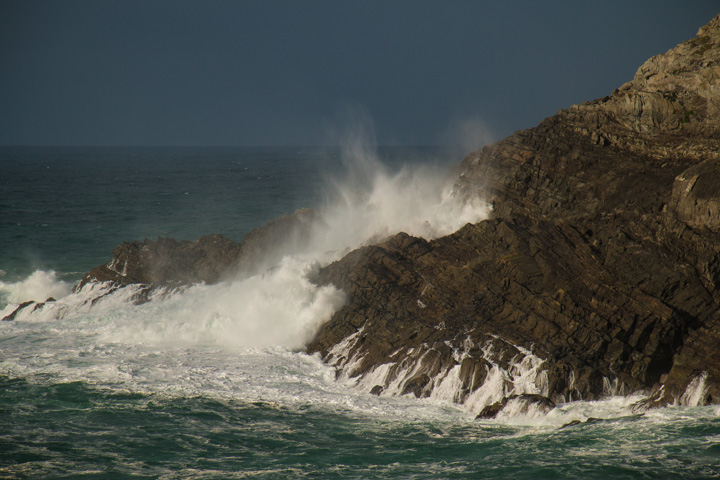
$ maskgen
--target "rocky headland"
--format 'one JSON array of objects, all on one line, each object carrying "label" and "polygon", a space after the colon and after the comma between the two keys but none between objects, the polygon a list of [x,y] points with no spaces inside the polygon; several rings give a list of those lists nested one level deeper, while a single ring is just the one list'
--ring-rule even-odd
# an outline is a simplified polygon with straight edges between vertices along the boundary
[{"label": "rocky headland", "polygon": [[[547,411],[560,402],[639,392],[647,396],[637,410],[674,403],[693,404],[720,403],[720,15],[700,29],[697,37],[643,63],[632,80],[605,97],[563,110],[537,125],[468,155],[462,163],[453,194],[470,199],[482,198],[494,207],[491,218],[431,241],[398,233],[381,242],[359,248],[320,269],[315,282],[341,287],[348,300],[321,328],[306,349],[336,368],[338,378],[377,394],[443,398],[464,404],[484,418],[511,412]],[[102,282],[115,286],[144,285],[146,290],[134,300],[145,302],[151,289],[221,281],[230,276],[253,275],[310,241],[312,226],[320,220],[313,210],[301,210],[254,231],[239,244],[215,234],[184,243],[170,239],[125,243],[114,249],[112,261],[87,272],[75,291]]]},{"label": "rocky headland", "polygon": [[353,378],[373,392],[410,393],[417,396],[450,395],[455,402],[474,404],[477,411],[494,404],[504,405],[520,395],[540,395],[543,404],[622,393],[646,392],[649,399],[637,408],[676,402],[702,404],[720,400],[720,15],[698,31],[697,37],[643,63],[633,79],[606,97],[575,106],[464,158],[456,188],[457,195],[480,195],[493,205],[492,219],[463,228],[448,236],[430,242],[401,233],[380,244],[362,248],[321,270],[320,282],[336,284],[346,292],[350,301],[326,323],[308,349],[337,367],[342,377]]}]

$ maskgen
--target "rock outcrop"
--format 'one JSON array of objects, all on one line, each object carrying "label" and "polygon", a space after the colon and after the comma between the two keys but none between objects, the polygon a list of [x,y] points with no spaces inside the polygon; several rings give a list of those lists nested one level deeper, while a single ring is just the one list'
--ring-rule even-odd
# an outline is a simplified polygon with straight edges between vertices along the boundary
[{"label": "rock outcrop", "polygon": [[643,391],[650,395],[647,405],[720,402],[720,15],[699,31],[697,37],[645,62],[632,80],[607,97],[561,111],[533,127],[471,154],[463,161],[455,194],[487,199],[494,207],[493,218],[431,242],[399,234],[378,245],[361,248],[321,270],[318,281],[340,286],[350,299],[321,330],[308,348],[338,368],[339,375],[379,394],[411,394],[421,397],[453,392],[450,397],[479,411],[494,404],[503,405],[519,395],[539,395],[556,402]]},{"label": "rock outcrop", "polygon": [[[401,232],[377,244],[363,247],[318,271],[316,282],[342,287],[349,301],[324,324],[306,349],[337,369],[338,379],[354,383],[376,395],[408,395],[455,401],[488,418],[508,410],[545,412],[559,402],[638,392],[648,394],[638,409],[676,402],[691,405],[720,402],[720,15],[699,31],[697,37],[643,63],[632,80],[606,97],[563,110],[537,125],[466,156],[453,193],[469,199],[483,198],[494,207],[492,218],[430,242]],[[227,275],[253,274],[312,242],[311,230],[322,220],[311,210],[301,210],[250,233],[239,245],[216,234],[185,243],[167,239],[122,244],[115,249],[112,262],[89,271],[77,288],[93,282],[171,287],[199,282],[215,283]]]},{"label": "rock outcrop", "polygon": [[179,241],[169,238],[160,238],[156,241],[147,240],[122,243],[113,250],[113,259],[107,264],[98,266],[89,271],[74,288],[77,292],[90,282],[110,282],[118,286],[133,284],[143,284],[152,287],[172,287],[202,283],[213,284],[230,275],[249,275],[257,272],[264,266],[274,265],[281,256],[303,248],[310,239],[311,228],[318,216],[313,209],[303,209],[274,220],[265,225],[250,232],[238,243],[218,234],[203,236],[194,241]]},{"label": "rock outcrop", "polygon": [[113,258],[108,264],[95,267],[84,276],[77,288],[82,288],[87,282],[112,282],[119,285],[135,284],[160,285],[181,285],[204,282],[209,283],[216,283],[228,268],[236,263],[240,254],[240,245],[221,235],[208,235],[193,241],[179,241],[169,238],[160,238],[156,241],[144,240],[145,241],[124,242],[113,250]]},{"label": "rock outcrop", "polygon": [[57,301],[53,297],[49,297],[45,302],[27,301],[21,303],[16,307],[8,314],[3,317],[0,321],[13,321],[18,315],[27,311],[30,313],[34,312],[35,310],[43,308],[47,304],[52,303]]}]

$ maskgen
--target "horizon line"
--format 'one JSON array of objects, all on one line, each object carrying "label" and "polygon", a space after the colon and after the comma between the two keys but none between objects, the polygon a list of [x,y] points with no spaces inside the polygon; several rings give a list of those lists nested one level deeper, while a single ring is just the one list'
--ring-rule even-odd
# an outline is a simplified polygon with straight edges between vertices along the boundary
[{"label": "horizon line", "polygon": [[[291,145],[93,145],[89,144],[85,145],[57,145],[45,144],[41,145],[29,144],[0,144],[0,148],[342,148],[343,146],[338,144],[326,145],[319,144]],[[463,147],[462,145],[440,144],[376,144],[368,146],[379,148],[408,148],[417,147],[448,148],[459,148]]]}]

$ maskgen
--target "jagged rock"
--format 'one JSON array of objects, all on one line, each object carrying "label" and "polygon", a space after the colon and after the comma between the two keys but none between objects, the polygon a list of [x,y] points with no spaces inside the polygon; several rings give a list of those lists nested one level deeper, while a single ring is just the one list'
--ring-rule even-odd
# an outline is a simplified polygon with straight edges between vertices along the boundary
[{"label": "jagged rock", "polygon": [[13,321],[20,312],[28,307],[33,306],[33,310],[38,307],[36,301],[27,301],[20,304],[9,314],[2,318],[2,321]]},{"label": "jagged rock", "polygon": [[692,166],[675,178],[670,205],[681,221],[694,228],[706,227],[716,233],[720,231],[720,159],[712,158],[697,165]]},{"label": "jagged rock", "polygon": [[12,321],[16,319],[17,315],[26,310],[30,313],[42,308],[48,303],[57,302],[53,297],[49,297],[43,302],[37,302],[32,300],[23,302],[16,307],[11,313],[3,317],[0,321]]},{"label": "jagged rock", "polygon": [[507,398],[504,398],[502,401],[496,402],[483,408],[480,413],[476,416],[476,420],[479,419],[494,419],[502,410],[507,403]]},{"label": "jagged rock", "polygon": [[[348,303],[325,324],[307,349],[326,358],[347,338],[363,333],[344,357],[358,360],[333,363],[339,370],[352,363],[351,377],[360,378],[391,362],[406,362],[406,372],[416,372],[422,353],[444,344],[465,357],[456,362],[485,362],[476,379],[469,381],[469,366],[464,367],[458,401],[471,401],[477,388],[489,388],[489,368],[521,362],[530,352],[545,361],[534,370],[535,380],[553,401],[598,398],[605,395],[651,390],[661,404],[674,401],[720,402],[720,63],[720,15],[699,31],[697,37],[641,65],[634,79],[605,98],[577,105],[466,157],[454,193],[472,198],[481,196],[493,205],[493,218],[430,242],[401,233],[378,245],[361,248],[321,270],[317,281],[337,285],[348,294]],[[491,354],[476,351],[498,337],[517,347],[505,346]],[[443,379],[430,377],[422,392]],[[517,389],[512,385],[492,384],[501,391]],[[497,402],[488,396],[484,407]],[[387,375],[385,391],[394,380]]]},{"label": "jagged rock", "polygon": [[219,235],[208,235],[193,241],[179,241],[168,238],[160,238],[156,241],[136,241],[131,243],[125,242],[114,249],[113,258],[108,264],[99,266],[93,269],[84,276],[77,288],[81,288],[89,281],[103,282],[108,281],[121,285],[138,283],[152,285],[175,284],[179,285],[203,282],[216,283],[228,268],[236,263],[240,253],[240,246],[231,240]]},{"label": "jagged rock", "polygon": [[[108,264],[99,266],[86,273],[75,289],[79,290],[89,282],[112,282],[117,285],[142,284],[157,286],[178,286],[203,282],[213,285],[229,274],[253,274],[263,266],[270,266],[284,255],[301,248],[309,241],[311,229],[317,218],[315,211],[310,209],[301,209],[292,214],[276,219],[246,235],[240,244],[220,235],[214,234],[201,237],[194,241],[179,241],[169,238],[160,238],[156,241],[147,240],[122,243],[113,250],[113,258]],[[148,292],[144,292],[146,302]],[[137,298],[142,304],[143,298]]]},{"label": "jagged rock", "polygon": [[430,383],[431,379],[429,375],[422,373],[408,380],[404,385],[401,395],[413,394],[417,398],[421,398],[429,396],[430,392],[426,388],[429,383]]}]

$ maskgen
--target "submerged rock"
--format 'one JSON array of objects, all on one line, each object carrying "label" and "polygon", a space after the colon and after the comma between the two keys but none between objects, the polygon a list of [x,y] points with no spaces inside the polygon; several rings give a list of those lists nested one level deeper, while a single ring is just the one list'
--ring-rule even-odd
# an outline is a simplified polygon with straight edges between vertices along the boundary
[{"label": "submerged rock", "polygon": [[18,315],[22,313],[31,313],[39,309],[42,309],[46,304],[56,302],[56,301],[53,297],[49,297],[43,302],[37,302],[32,300],[23,302],[13,309],[13,311],[7,315],[4,316],[0,321],[11,321],[15,320]]},{"label": "submerged rock", "polygon": [[494,419],[502,412],[507,409],[512,411],[510,415],[527,414],[533,409],[542,414],[546,414],[556,407],[555,403],[547,397],[535,394],[523,394],[519,395],[514,395],[504,398],[500,401],[486,407],[477,415],[476,419]]}]

